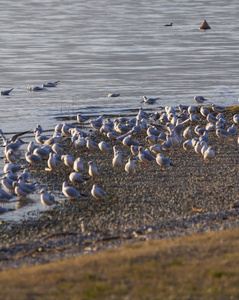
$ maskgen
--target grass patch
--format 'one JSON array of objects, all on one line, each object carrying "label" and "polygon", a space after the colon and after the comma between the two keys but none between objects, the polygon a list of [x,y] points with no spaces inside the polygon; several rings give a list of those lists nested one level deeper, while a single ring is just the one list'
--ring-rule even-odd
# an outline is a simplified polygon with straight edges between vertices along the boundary
[{"label": "grass patch", "polygon": [[2,271],[0,277],[1,299],[50,299],[120,299],[124,298],[131,299],[222,299],[239,299],[239,230],[233,230],[203,235],[188,236],[174,239],[151,241],[128,245],[119,249],[113,249],[89,256],[80,256],[76,258],[34,267],[23,267],[19,269]]}]

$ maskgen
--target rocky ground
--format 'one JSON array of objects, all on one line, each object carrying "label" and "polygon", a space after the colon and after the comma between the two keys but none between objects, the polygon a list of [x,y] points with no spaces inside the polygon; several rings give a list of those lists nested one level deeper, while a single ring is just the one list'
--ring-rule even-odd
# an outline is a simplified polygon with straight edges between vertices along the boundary
[{"label": "rocky ground", "polygon": [[[81,152],[76,150],[69,140],[65,142],[66,152],[83,159],[85,166],[83,177],[89,180],[77,187],[83,196],[69,203],[62,194],[61,189],[62,182],[68,179],[70,171],[64,166],[53,175],[45,170],[47,165],[45,161],[31,170],[31,177],[41,182],[42,186],[53,192],[59,202],[52,211],[43,212],[37,220],[24,221],[20,224],[8,223],[2,223],[0,230],[0,269],[16,267],[26,264],[46,263],[50,261],[85,253],[92,253],[110,247],[117,247],[123,243],[156,238],[173,237],[180,235],[239,227],[239,186],[238,182],[239,160],[239,151],[237,143],[237,136],[225,140],[219,139],[214,133],[210,137],[210,143],[214,148],[216,156],[212,163],[207,163],[193,151],[187,152],[183,149],[182,145],[165,154],[175,166],[162,171],[157,163],[150,163],[147,168],[143,168],[140,162],[136,162],[136,172],[130,175],[125,172],[123,166],[121,171],[116,171],[112,166],[113,153],[106,154],[98,150],[93,153],[88,150]],[[109,197],[97,203],[90,193],[93,183],[89,177],[87,163],[92,159],[99,168],[101,175],[96,180],[97,185],[106,191]],[[117,142],[117,147],[122,150],[124,154],[123,158],[125,164],[131,155],[130,149]],[[108,138],[95,132],[91,132],[93,140],[98,142],[104,140],[108,142]],[[232,113],[226,113],[227,126],[232,125]],[[144,147],[147,147],[144,135],[138,139]],[[200,123],[205,127],[205,120]]]}]

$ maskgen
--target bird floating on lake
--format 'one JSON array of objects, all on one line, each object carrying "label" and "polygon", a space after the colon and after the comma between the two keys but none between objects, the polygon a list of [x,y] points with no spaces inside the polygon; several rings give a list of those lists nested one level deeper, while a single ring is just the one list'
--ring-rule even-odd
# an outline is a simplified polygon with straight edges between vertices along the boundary
[{"label": "bird floating on lake", "polygon": [[56,87],[59,83],[60,81],[59,80],[55,82],[46,82],[42,84],[43,89],[45,87]]},{"label": "bird floating on lake", "polygon": [[117,97],[121,95],[118,93],[110,93],[109,92],[108,97]]},{"label": "bird floating on lake", "polygon": [[173,25],[173,23],[169,23],[171,24],[165,24],[164,26],[168,27]]},{"label": "bird floating on lake", "polygon": [[2,91],[1,90],[1,95],[5,95],[4,96],[11,94],[9,93],[14,89],[12,88],[13,89]]}]

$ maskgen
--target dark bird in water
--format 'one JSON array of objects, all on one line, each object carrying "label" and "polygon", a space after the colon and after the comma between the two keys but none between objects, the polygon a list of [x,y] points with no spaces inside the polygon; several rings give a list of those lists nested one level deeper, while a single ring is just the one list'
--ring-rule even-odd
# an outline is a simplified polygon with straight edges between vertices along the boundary
[{"label": "dark bird in water", "polygon": [[12,87],[12,89],[3,91],[1,91],[1,95],[9,95],[10,93],[13,89]]},{"label": "dark bird in water", "polygon": [[173,24],[174,23],[170,23],[170,24],[163,25],[166,26],[172,26]]}]

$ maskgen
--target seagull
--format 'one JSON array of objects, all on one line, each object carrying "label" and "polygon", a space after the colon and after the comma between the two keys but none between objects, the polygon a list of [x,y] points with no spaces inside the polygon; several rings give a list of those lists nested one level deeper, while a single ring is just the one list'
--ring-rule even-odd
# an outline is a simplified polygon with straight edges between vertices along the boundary
[{"label": "seagull", "polygon": [[212,105],[212,110],[218,113],[221,113],[227,109],[228,108],[220,106],[213,104]]},{"label": "seagull", "polygon": [[192,112],[189,116],[190,121],[193,122],[198,123],[200,120],[200,116],[197,115],[193,113]]},{"label": "seagull", "polygon": [[199,155],[200,155],[203,153],[201,152],[202,148],[201,141],[199,141],[195,144],[194,148],[195,152]]},{"label": "seagull", "polygon": [[54,143],[52,146],[52,151],[53,149],[54,153],[61,155],[63,154],[64,150],[63,146],[61,145],[63,144],[58,143]]},{"label": "seagull", "polygon": [[75,160],[73,156],[68,154],[69,155],[63,155],[62,154],[61,159],[64,163],[64,164],[70,168],[73,168],[73,165]]},{"label": "seagull", "polygon": [[54,155],[52,154],[54,153],[50,153],[49,156],[49,160],[48,158],[47,164],[49,168],[50,171],[53,171],[59,168],[60,166],[60,162],[57,160],[56,159]]},{"label": "seagull", "polygon": [[17,158],[15,153],[14,153],[13,149],[10,148],[6,153],[6,158],[8,162],[15,163],[16,159]]},{"label": "seagull", "polygon": [[85,137],[81,136],[79,136],[77,140],[74,141],[74,144],[76,148],[80,150],[86,147],[87,143],[85,139]]},{"label": "seagull", "polygon": [[162,153],[163,151],[162,146],[161,146],[157,144],[150,146],[150,148],[149,148],[151,152],[152,152],[157,155],[158,153]]},{"label": "seagull", "polygon": [[108,93],[108,97],[117,97],[121,95],[118,93]]},{"label": "seagull", "polygon": [[99,169],[94,163],[94,161],[90,161],[89,163],[88,161],[89,169],[89,175],[91,176],[92,180],[93,181],[95,177],[99,176],[100,174]]},{"label": "seagull", "polygon": [[216,134],[218,138],[222,138],[224,141],[224,139],[232,136],[233,135],[226,130],[222,129],[216,129]]},{"label": "seagull", "polygon": [[85,122],[89,120],[89,117],[83,115],[79,113],[77,115],[77,120],[80,124],[84,124]]},{"label": "seagull", "polygon": [[56,87],[59,83],[60,81],[59,80],[55,82],[46,82],[42,84],[43,89],[45,87]]},{"label": "seagull", "polygon": [[27,161],[28,162],[32,165],[33,164],[34,166],[34,164],[42,161],[42,157],[41,159],[40,157],[36,155],[31,153],[32,152],[26,152],[25,155],[25,157]]},{"label": "seagull", "polygon": [[81,197],[81,193],[75,189],[76,188],[70,186],[65,182],[63,182],[62,185],[62,192],[68,199],[69,197],[69,203],[71,203],[72,199],[74,199],[80,197]]},{"label": "seagull", "polygon": [[15,188],[14,190],[16,195],[17,194],[20,198],[24,198],[30,194],[34,192],[33,190],[23,187],[17,182],[16,181],[13,183],[13,187]]},{"label": "seagull", "polygon": [[125,171],[130,174],[131,174],[135,172],[135,169],[134,158],[131,158],[131,156],[125,166]]},{"label": "seagull", "polygon": [[[42,195],[40,197],[40,198],[43,205],[45,206],[45,211],[48,205],[50,207],[54,204],[57,203],[52,195],[45,190],[43,188],[38,194]],[[50,209],[51,211],[51,208],[49,208]]]},{"label": "seagull", "polygon": [[166,139],[166,140],[164,143],[163,141],[162,148],[164,151],[169,151],[171,150],[173,146],[173,142],[171,137],[172,136],[167,134]]},{"label": "seagull", "polygon": [[204,159],[207,163],[208,162],[215,158],[215,153],[212,147],[208,147],[204,153]]},{"label": "seagull", "polygon": [[146,152],[146,149],[145,151],[141,145],[139,148],[139,152],[138,157],[140,161],[144,163],[144,167],[146,168],[147,167],[147,163],[152,161],[156,161],[155,157],[150,154],[151,153]]},{"label": "seagull", "polygon": [[183,132],[183,137],[186,139],[192,139],[192,135],[191,128],[189,125]]},{"label": "seagull", "polygon": [[45,150],[47,149],[41,148],[36,148],[35,150],[34,148],[33,154],[41,158],[42,159],[48,159],[49,157],[49,151]]},{"label": "seagull", "polygon": [[110,146],[107,142],[103,141],[101,141],[98,145],[99,149],[103,152],[113,151],[112,150],[112,146]]},{"label": "seagull", "polygon": [[200,104],[207,100],[207,99],[202,96],[195,96],[194,99],[198,104]]},{"label": "seagull", "polygon": [[160,99],[158,98],[149,98],[146,96],[141,97],[143,98],[143,101],[141,101],[145,104],[153,104],[158,100]]},{"label": "seagull", "polygon": [[237,114],[236,113],[233,117],[233,122],[237,124],[239,124],[239,115]]},{"label": "seagull", "polygon": [[70,173],[69,177],[70,181],[74,184],[84,183],[85,181],[82,177],[82,173],[75,172],[71,172],[73,173]]},{"label": "seagull", "polygon": [[214,114],[210,113],[209,113],[206,118],[208,122],[210,122],[214,124],[217,122],[217,118],[212,115]]},{"label": "seagull", "polygon": [[122,144],[127,147],[131,147],[131,145],[135,146],[139,146],[140,144],[140,143],[132,138],[132,135],[129,135],[127,136],[123,139]]},{"label": "seagull", "polygon": [[104,198],[108,196],[106,192],[103,189],[99,188],[96,184],[94,184],[91,190],[92,197],[93,196],[96,200],[96,204],[98,200],[100,201]]},{"label": "seagull", "polygon": [[7,163],[9,164],[5,164],[4,169],[4,173],[8,173],[8,171],[12,171],[10,172],[15,173],[21,170],[22,168],[22,166],[13,164],[14,163]]},{"label": "seagull", "polygon": [[2,91],[1,90],[1,95],[5,95],[4,96],[11,94],[9,93],[14,89],[12,88],[13,89]]},{"label": "seagull", "polygon": [[201,154],[204,156],[205,151],[208,149],[208,146],[206,142],[202,141],[201,142],[201,146],[202,146],[201,150]]},{"label": "seagull", "polygon": [[212,123],[207,123],[205,129],[208,131],[212,131],[216,130],[216,128],[214,124]]},{"label": "seagull", "polygon": [[103,124],[103,116],[98,117],[96,120],[90,120],[89,122],[90,126],[98,131],[99,131],[101,127]]},{"label": "seagull", "polygon": [[194,114],[196,112],[196,108],[193,106],[189,106],[188,109],[188,114]]},{"label": "seagull", "polygon": [[130,148],[132,154],[136,156],[137,154],[138,156],[139,151],[138,153],[138,148],[140,147],[132,145]]},{"label": "seagull", "polygon": [[41,91],[45,89],[44,87],[37,86],[31,85],[29,86],[27,86],[27,90],[30,91]]},{"label": "seagull", "polygon": [[235,135],[237,133],[237,129],[235,124],[234,124],[228,128],[227,131],[228,132],[232,135]]},{"label": "seagull", "polygon": [[210,115],[210,111],[203,106],[201,106],[200,111],[201,115],[205,117],[206,118],[209,113]]},{"label": "seagull", "polygon": [[112,162],[113,167],[117,168],[115,169],[118,170],[122,167],[123,163],[122,157],[123,153],[124,152],[118,151],[114,156]]},{"label": "seagull", "polygon": [[107,137],[112,141],[117,139],[117,138],[121,136],[119,133],[112,131],[107,133]]},{"label": "seagull", "polygon": [[78,157],[79,158],[76,158],[73,165],[73,169],[77,172],[80,173],[84,171],[84,164],[82,158]]},{"label": "seagull", "polygon": [[160,153],[158,153],[156,157],[156,161],[159,166],[160,164],[161,169],[164,169],[175,165],[171,164],[171,163],[168,158],[167,158]]},{"label": "seagull", "polygon": [[193,149],[192,141],[190,140],[186,140],[183,144],[183,146],[184,150],[189,151]]},{"label": "seagull", "polygon": [[88,137],[87,137],[85,138],[86,142],[86,147],[92,151],[92,152],[97,149],[99,149],[98,145],[99,144],[94,141],[90,139],[92,138]]}]

